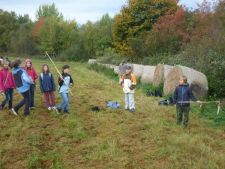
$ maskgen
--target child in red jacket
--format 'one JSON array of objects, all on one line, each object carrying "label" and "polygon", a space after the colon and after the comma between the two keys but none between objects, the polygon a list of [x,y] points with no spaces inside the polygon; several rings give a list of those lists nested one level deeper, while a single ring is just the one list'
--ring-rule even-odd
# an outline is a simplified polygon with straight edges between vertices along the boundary
[{"label": "child in red jacket", "polygon": [[10,109],[12,108],[13,94],[14,87],[15,89],[16,87],[11,70],[10,71],[9,62],[5,60],[3,62],[3,67],[0,71],[0,90],[1,94],[3,94],[5,95],[5,99],[3,101],[0,105],[0,109],[1,111],[8,102],[9,109]]},{"label": "child in red jacket", "polygon": [[26,58],[25,63],[24,69],[25,69],[27,73],[33,81],[34,85],[33,83],[30,87],[30,98],[31,96],[30,101],[30,109],[34,109],[35,107],[34,103],[35,87],[35,82],[38,78],[38,75],[32,64],[32,60],[31,59],[27,59]]}]

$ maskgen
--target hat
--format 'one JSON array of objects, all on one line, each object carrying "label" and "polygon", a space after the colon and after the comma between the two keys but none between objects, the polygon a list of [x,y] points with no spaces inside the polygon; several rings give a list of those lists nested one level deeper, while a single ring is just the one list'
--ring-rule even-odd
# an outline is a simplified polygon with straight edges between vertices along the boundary
[{"label": "hat", "polygon": [[126,66],[126,70],[131,70],[132,68],[132,66],[128,64]]},{"label": "hat", "polygon": [[63,70],[68,69],[71,67],[68,65],[64,65],[62,68]]}]

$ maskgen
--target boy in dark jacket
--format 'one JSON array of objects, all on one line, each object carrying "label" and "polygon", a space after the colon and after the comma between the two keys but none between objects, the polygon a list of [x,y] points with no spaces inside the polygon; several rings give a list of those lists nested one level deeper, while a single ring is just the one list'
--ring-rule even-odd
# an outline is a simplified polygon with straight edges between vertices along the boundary
[{"label": "boy in dark jacket", "polygon": [[192,92],[190,88],[188,83],[187,82],[187,78],[186,76],[182,76],[180,79],[179,84],[176,88],[174,94],[173,100],[177,107],[177,124],[180,125],[181,125],[183,117],[183,113],[184,115],[184,127],[186,128],[188,126],[189,118],[190,104],[190,100],[195,101],[197,101]]},{"label": "boy in dark jacket", "polygon": [[54,94],[55,88],[55,84],[53,76],[50,72],[49,66],[46,64],[45,63],[42,67],[42,72],[39,77],[40,89],[41,91],[44,95],[45,100],[46,104],[46,108],[47,107],[49,111],[52,110],[56,110],[55,103],[55,98]]}]

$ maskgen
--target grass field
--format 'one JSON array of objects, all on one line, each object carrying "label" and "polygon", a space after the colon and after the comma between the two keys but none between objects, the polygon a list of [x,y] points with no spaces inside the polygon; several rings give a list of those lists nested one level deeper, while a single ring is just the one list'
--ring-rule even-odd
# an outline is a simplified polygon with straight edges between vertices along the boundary
[{"label": "grass field", "polygon": [[[117,82],[100,73],[88,69],[87,65],[79,63],[69,63],[71,66],[71,72],[75,82],[75,85],[72,90],[74,95],[71,99],[71,110],[69,115],[58,115],[54,112],[48,112],[45,107],[43,97],[40,93],[37,85],[36,92],[36,108],[29,117],[24,118],[21,111],[19,117],[13,116],[10,111],[5,110],[0,113],[0,169],[109,169],[216,169],[225,169],[225,126],[223,125],[216,127],[209,124],[207,119],[199,118],[199,114],[195,112],[196,108],[192,109],[190,120],[190,127],[186,130],[176,125],[176,116],[175,107],[158,107],[158,100],[154,98],[146,97],[140,89],[136,92],[136,102],[137,112],[132,114],[122,109],[116,110],[112,110],[105,108],[105,102],[109,100],[116,100],[123,104],[123,94],[121,89]],[[91,106],[101,106],[101,111],[97,113],[90,112]],[[35,60],[34,65],[38,70],[45,61],[39,61]],[[14,102],[18,102],[20,95],[16,92]],[[58,103],[61,99],[56,92]],[[64,63],[58,63],[60,67]]]}]

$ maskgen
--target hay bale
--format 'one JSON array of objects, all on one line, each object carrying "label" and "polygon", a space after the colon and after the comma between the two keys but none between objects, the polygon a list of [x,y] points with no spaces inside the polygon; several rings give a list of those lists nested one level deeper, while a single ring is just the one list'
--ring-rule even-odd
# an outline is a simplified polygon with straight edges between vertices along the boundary
[{"label": "hay bale", "polygon": [[173,66],[161,64],[158,64],[155,69],[154,76],[153,85],[156,86],[160,86],[158,85],[163,84],[170,71],[173,67]]},{"label": "hay bale", "polygon": [[114,73],[119,75],[120,72],[119,67],[120,66],[115,66],[114,69]]},{"label": "hay bale", "polygon": [[143,72],[141,78],[141,83],[148,84],[152,84],[154,79],[154,74],[156,67],[157,66],[144,66],[143,68]]},{"label": "hay bale", "polygon": [[94,64],[98,61],[95,59],[89,59],[88,62],[88,64]]},{"label": "hay bale", "polygon": [[133,69],[133,72],[137,79],[141,77],[142,75],[144,66],[142,65],[134,64],[132,65]]},{"label": "hay bale", "polygon": [[126,70],[126,65],[128,64],[124,63],[120,63],[119,66],[119,73],[118,73],[121,77],[121,75],[125,74]]},{"label": "hay bale", "polygon": [[164,94],[166,95],[174,92],[175,89],[179,82],[180,77],[184,75],[188,78],[188,82],[192,90],[194,95],[198,98],[204,97],[207,95],[208,91],[208,84],[207,77],[202,73],[190,68],[183,66],[177,66],[170,70],[170,71],[164,83]]}]

